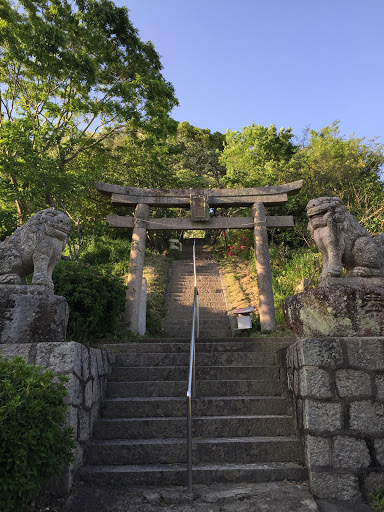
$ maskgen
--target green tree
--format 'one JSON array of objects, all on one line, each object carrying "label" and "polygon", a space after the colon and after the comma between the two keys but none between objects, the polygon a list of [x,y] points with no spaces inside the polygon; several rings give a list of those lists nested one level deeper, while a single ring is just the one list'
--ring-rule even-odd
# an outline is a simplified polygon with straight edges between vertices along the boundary
[{"label": "green tree", "polygon": [[110,0],[79,0],[70,3],[65,0],[0,0],[0,138],[1,142],[0,161],[0,194],[16,202],[18,221],[23,221],[32,212],[41,207],[56,205],[64,190],[84,186],[84,176],[73,171],[81,154],[89,153],[98,145],[123,129],[127,123],[161,134],[168,129],[170,109],[177,103],[173,88],[162,76],[160,59],[150,42],[143,43],[129,20],[126,8],[116,7]]},{"label": "green tree", "polygon": [[338,122],[334,122],[331,126],[324,127],[319,132],[314,130],[309,131],[309,138],[307,144],[294,155],[290,165],[290,176],[294,179],[302,178],[304,182],[303,189],[297,197],[296,206],[305,214],[305,204],[312,198],[322,196],[337,196],[341,198],[350,212],[373,234],[384,231],[384,190],[381,175],[384,161],[383,146],[375,140],[369,140],[352,136],[346,137],[340,133]]},{"label": "green tree", "polygon": [[219,132],[211,133],[209,129],[201,129],[192,125],[187,122],[182,122],[178,124],[176,135],[168,139],[169,155],[169,162],[170,166],[173,171],[178,187],[207,188],[213,188],[221,186],[223,177],[225,174],[225,167],[219,163],[219,154],[223,149],[223,144],[226,137]]},{"label": "green tree", "polygon": [[279,133],[273,124],[269,128],[253,124],[246,127],[240,132],[227,132],[224,149],[219,158],[219,162],[226,167],[227,171],[224,182],[230,187],[257,187],[278,184],[284,182],[286,172],[289,167],[290,161],[298,148],[292,143],[293,135],[290,128],[286,129],[282,128]]}]

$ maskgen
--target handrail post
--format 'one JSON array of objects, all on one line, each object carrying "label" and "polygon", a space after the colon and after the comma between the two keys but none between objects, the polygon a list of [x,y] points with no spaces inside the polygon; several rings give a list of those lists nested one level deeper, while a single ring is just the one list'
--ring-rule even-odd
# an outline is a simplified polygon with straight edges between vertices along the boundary
[{"label": "handrail post", "polygon": [[192,492],[193,488],[192,477],[192,403],[191,396],[188,397],[187,421],[187,461],[188,469],[187,467],[188,473],[188,492]]}]

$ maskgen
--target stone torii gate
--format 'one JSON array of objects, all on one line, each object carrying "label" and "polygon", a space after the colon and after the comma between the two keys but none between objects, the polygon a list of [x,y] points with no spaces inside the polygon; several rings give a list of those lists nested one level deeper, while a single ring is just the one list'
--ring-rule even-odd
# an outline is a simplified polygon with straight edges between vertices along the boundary
[{"label": "stone torii gate", "polygon": [[[264,205],[271,206],[283,205],[287,202],[289,196],[297,194],[302,186],[302,180],[283,185],[244,189],[144,189],[96,182],[96,187],[99,192],[111,196],[112,205],[135,207],[134,216],[107,215],[107,222],[117,228],[133,228],[133,232],[128,279],[127,298],[124,320],[128,329],[137,334],[138,328],[146,237],[146,230],[197,230],[253,228],[259,302],[261,330],[274,330],[276,325],[271,272],[267,234],[267,228],[293,227],[293,216],[266,216]],[[151,207],[191,208],[191,218],[149,218],[149,209]],[[209,209],[215,207],[235,207],[251,207],[252,217],[210,217]]]}]

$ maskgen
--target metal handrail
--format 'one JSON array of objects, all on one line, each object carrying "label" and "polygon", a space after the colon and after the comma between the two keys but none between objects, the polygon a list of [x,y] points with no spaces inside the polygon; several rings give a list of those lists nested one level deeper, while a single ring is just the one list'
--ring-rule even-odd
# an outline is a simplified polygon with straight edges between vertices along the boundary
[{"label": "metal handrail", "polygon": [[187,458],[188,480],[188,490],[192,493],[192,398],[194,398],[196,394],[195,363],[195,341],[199,336],[199,299],[197,287],[196,257],[195,250],[195,241],[194,239],[193,252],[194,278],[194,291],[193,314],[190,348],[189,374],[187,396]]}]

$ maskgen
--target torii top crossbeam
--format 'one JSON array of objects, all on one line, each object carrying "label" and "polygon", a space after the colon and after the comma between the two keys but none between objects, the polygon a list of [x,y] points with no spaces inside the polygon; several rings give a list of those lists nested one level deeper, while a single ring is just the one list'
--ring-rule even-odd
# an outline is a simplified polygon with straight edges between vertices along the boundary
[{"label": "torii top crossbeam", "polygon": [[302,186],[302,179],[288,184],[255,188],[231,189],[147,189],[96,182],[96,189],[103,194],[111,196],[111,201],[113,205],[130,206],[134,206],[138,204],[146,204],[157,207],[167,207],[190,208],[191,203],[190,200],[191,195],[200,195],[206,197],[210,207],[252,206],[255,203],[263,203],[272,206],[283,205],[288,201],[288,197],[297,194],[300,190]]}]

